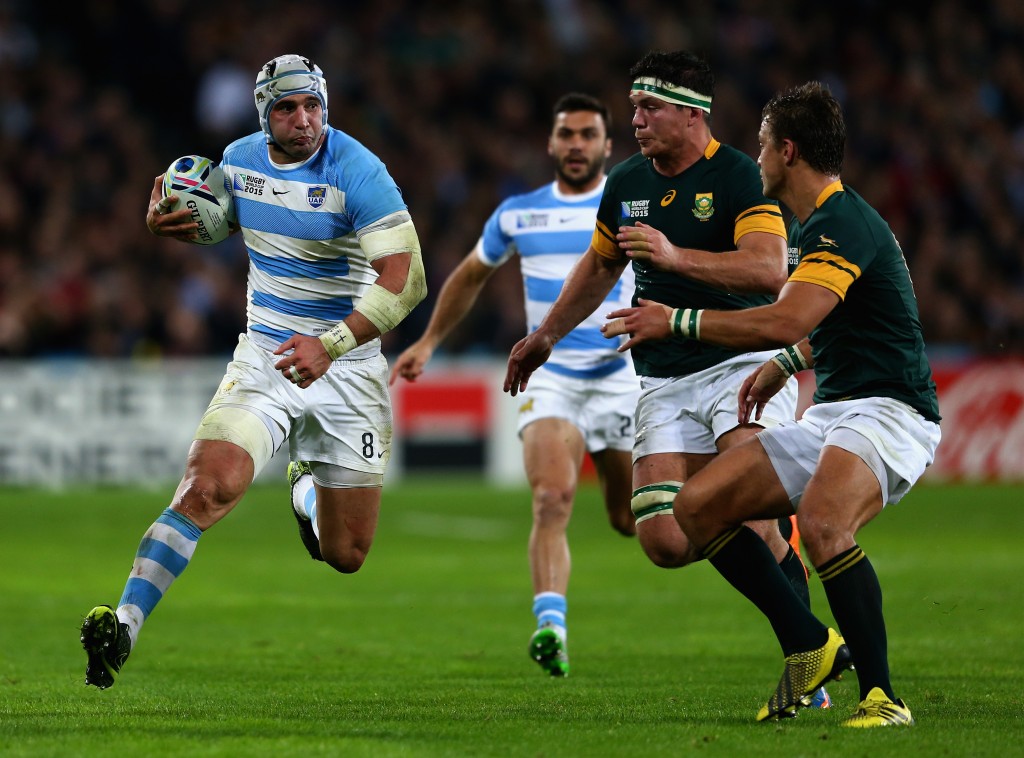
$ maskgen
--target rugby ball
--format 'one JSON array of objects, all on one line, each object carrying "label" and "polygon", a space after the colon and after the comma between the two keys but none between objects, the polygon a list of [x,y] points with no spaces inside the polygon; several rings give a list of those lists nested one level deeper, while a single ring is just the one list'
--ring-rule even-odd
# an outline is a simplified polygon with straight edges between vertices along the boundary
[{"label": "rugby ball", "polygon": [[234,219],[232,199],[226,187],[223,171],[207,158],[195,155],[186,155],[175,160],[168,168],[164,175],[162,186],[162,197],[176,196],[178,201],[167,210],[172,211],[188,208],[198,226],[198,237],[189,241],[202,245],[214,245],[226,239],[230,233],[230,221]]}]

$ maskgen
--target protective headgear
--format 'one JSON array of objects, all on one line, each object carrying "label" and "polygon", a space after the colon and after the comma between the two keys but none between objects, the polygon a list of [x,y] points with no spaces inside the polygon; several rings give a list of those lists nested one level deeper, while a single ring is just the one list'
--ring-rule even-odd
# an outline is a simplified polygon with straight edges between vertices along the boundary
[{"label": "protective headgear", "polygon": [[322,70],[308,58],[293,54],[287,54],[274,58],[262,67],[257,77],[254,93],[255,102],[259,115],[260,124],[268,143],[274,142],[269,123],[269,115],[275,103],[281,98],[296,94],[307,93],[314,94],[322,103],[322,123],[326,127],[328,114],[328,97],[326,85]]}]

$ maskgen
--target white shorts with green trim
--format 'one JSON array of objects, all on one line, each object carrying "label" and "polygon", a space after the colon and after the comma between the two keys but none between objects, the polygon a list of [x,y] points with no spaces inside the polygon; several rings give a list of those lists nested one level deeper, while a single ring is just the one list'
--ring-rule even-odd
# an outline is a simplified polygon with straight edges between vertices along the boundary
[{"label": "white shorts with green trim", "polygon": [[[740,355],[705,370],[680,377],[662,378],[641,377],[642,391],[637,409],[637,433],[633,457],[634,461],[651,454],[666,453],[714,454],[718,452],[716,444],[718,438],[738,426],[738,392],[744,380],[759,366],[776,354],[774,350]],[[791,380],[769,401],[757,425],[768,428],[794,418],[797,398],[797,381]]]},{"label": "white shorts with green trim", "polygon": [[757,435],[793,505],[797,506],[816,467],[822,448],[827,445],[839,447],[860,457],[873,471],[880,485],[884,504],[895,504],[901,499],[932,462],[941,436],[939,425],[926,419],[908,405],[892,398],[875,397],[814,405],[807,409],[800,420],[789,422],[761,432]]}]

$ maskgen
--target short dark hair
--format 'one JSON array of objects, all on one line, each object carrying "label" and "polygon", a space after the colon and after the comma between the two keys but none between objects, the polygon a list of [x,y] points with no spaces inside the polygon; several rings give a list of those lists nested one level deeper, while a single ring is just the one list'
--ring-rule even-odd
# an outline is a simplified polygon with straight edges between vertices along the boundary
[{"label": "short dark hair", "polygon": [[814,170],[829,176],[838,176],[842,168],[846,138],[846,129],[841,107],[827,86],[816,80],[777,93],[764,107],[762,113],[768,137],[776,144],[785,139],[791,140],[797,147],[798,155]]},{"label": "short dark hair", "polygon": [[553,107],[553,118],[557,118],[558,114],[572,112],[585,111],[597,113],[602,118],[606,133],[610,132],[611,126],[611,117],[608,108],[598,99],[588,94],[577,92],[570,92],[560,97]]},{"label": "short dark hair", "polygon": [[689,89],[709,98],[714,98],[715,79],[713,71],[709,63],[695,54],[685,51],[666,52],[660,51],[650,51],[630,68],[630,77],[634,80],[640,77],[649,77],[658,81]]}]

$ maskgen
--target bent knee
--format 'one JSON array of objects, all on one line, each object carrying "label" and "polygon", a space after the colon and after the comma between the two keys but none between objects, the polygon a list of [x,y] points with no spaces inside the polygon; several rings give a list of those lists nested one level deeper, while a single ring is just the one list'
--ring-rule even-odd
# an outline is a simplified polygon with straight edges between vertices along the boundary
[{"label": "bent knee", "polygon": [[345,574],[353,574],[360,570],[366,559],[368,551],[354,548],[344,549],[333,549],[329,546],[321,544],[321,553],[324,560],[327,564],[340,573]]},{"label": "bent knee", "polygon": [[837,523],[835,519],[827,518],[817,518],[808,514],[798,513],[797,523],[800,533],[801,540],[815,565],[855,543],[855,531],[846,525]]},{"label": "bent knee", "polygon": [[675,520],[689,543],[688,547],[691,552],[691,560],[698,560],[702,555],[702,549],[712,539],[728,527],[728,522],[723,519],[720,510],[714,507],[714,503],[703,498],[697,493],[688,492],[691,488],[687,486],[681,491],[674,504],[673,512]]},{"label": "bent knee", "polygon": [[185,479],[179,486],[173,507],[194,521],[200,528],[205,529],[221,518],[238,502],[245,490],[244,485],[208,475],[194,475]]},{"label": "bent knee", "polygon": [[677,568],[685,566],[695,561],[698,555],[674,518],[671,511],[666,511],[657,516],[644,520],[638,528],[638,535],[641,546],[649,560],[656,566],[663,568]]},{"label": "bent knee", "polygon": [[685,551],[674,550],[664,545],[644,545],[644,551],[651,563],[657,567],[666,569],[681,568],[693,562],[687,555]]}]

